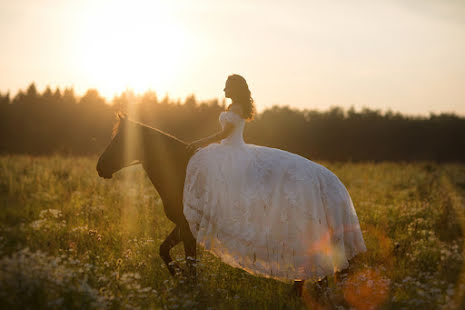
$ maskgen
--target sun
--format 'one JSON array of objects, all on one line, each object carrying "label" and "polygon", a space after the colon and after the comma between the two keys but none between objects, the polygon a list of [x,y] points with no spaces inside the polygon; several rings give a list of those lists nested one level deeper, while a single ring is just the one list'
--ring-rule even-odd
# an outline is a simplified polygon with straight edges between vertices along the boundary
[{"label": "sun", "polygon": [[87,17],[82,21],[81,42],[78,58],[84,76],[104,95],[109,97],[129,88],[137,92],[141,92],[152,89],[162,93],[169,91],[170,85],[186,63],[187,59],[185,52],[188,44],[188,37],[182,28],[170,14],[169,7],[160,1],[132,2],[112,2],[100,3],[90,8]]}]

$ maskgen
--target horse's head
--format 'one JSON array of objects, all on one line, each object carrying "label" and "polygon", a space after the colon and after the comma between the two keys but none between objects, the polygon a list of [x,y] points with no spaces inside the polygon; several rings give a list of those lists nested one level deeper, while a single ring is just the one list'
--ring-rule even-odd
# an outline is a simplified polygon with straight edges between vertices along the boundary
[{"label": "horse's head", "polygon": [[107,179],[111,178],[113,174],[123,168],[128,166],[136,160],[142,160],[141,154],[140,139],[140,131],[135,123],[127,119],[127,115],[120,113],[117,114],[118,120],[113,130],[113,138],[99,159],[96,168],[99,176]]}]

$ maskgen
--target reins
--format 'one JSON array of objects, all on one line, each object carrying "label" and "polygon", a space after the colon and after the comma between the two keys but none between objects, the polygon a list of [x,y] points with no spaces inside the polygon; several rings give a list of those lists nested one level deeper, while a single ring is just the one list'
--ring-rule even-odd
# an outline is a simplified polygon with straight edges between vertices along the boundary
[{"label": "reins", "polygon": [[138,160],[136,160],[132,162],[127,166],[125,167],[128,167],[139,164],[142,164],[142,162]]}]

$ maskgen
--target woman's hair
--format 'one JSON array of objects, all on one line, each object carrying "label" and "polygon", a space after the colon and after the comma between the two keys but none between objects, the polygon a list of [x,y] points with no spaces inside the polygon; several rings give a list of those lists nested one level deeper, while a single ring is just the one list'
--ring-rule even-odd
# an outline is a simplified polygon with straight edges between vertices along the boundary
[{"label": "woman's hair", "polygon": [[234,103],[238,104],[242,107],[243,117],[248,120],[252,120],[254,116],[255,110],[254,105],[254,101],[252,97],[246,81],[241,75],[235,74],[231,74],[233,75],[228,76],[228,80],[231,86],[232,98],[234,98]]}]

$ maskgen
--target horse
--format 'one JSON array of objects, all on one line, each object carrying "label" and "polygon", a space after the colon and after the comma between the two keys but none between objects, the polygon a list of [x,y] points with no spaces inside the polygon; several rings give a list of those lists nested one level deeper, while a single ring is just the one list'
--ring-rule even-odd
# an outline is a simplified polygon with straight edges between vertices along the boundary
[{"label": "horse", "polygon": [[[187,144],[181,140],[167,133],[129,119],[126,114],[118,113],[116,123],[113,129],[112,139],[98,160],[96,168],[99,176],[110,180],[114,173],[135,163],[141,164],[158,193],[162,201],[165,213],[168,219],[176,225],[159,247],[159,253],[172,276],[186,273],[177,263],[173,261],[169,253],[172,248],[183,241],[187,268],[187,276],[196,279],[196,270],[194,262],[196,261],[196,240],[193,235],[183,212],[183,190],[188,162],[193,153],[189,153],[186,148]],[[291,294],[302,296],[303,281],[295,280]]]},{"label": "horse", "polygon": [[179,243],[183,242],[188,270],[188,275],[195,277],[196,243],[183,212],[183,189],[187,166],[191,154],[186,149],[187,144],[179,139],[162,131],[128,119],[127,115],[118,112],[116,123],[114,127],[111,141],[99,158],[96,168],[99,176],[110,180],[114,173],[133,164],[141,164],[159,194],[167,218],[176,225],[159,247],[159,253],[172,276],[186,272],[170,257],[170,250]]}]

